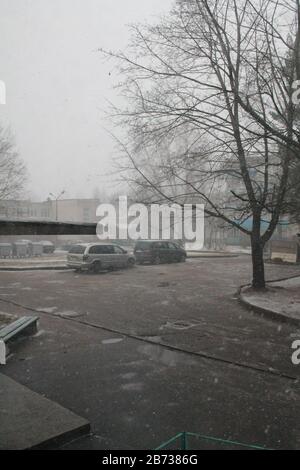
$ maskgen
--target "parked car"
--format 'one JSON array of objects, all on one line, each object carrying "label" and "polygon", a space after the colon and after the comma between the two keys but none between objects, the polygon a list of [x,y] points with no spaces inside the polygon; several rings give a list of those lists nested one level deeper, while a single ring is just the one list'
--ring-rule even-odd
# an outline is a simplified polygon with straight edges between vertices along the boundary
[{"label": "parked car", "polygon": [[174,242],[166,241],[138,241],[135,246],[134,253],[138,264],[142,264],[147,263],[155,264],[175,262],[185,262],[187,256],[186,251]]},{"label": "parked car", "polygon": [[42,244],[43,248],[43,253],[50,254],[54,253],[55,249],[55,248],[54,244],[50,241],[46,241],[44,240],[40,242]]},{"label": "parked car", "polygon": [[110,244],[88,243],[90,244],[82,244],[74,245],[70,250],[67,256],[67,263],[70,268],[78,270],[88,270],[97,273],[103,270],[127,267],[133,267],[135,264],[135,258],[133,254],[128,252],[118,245]]}]

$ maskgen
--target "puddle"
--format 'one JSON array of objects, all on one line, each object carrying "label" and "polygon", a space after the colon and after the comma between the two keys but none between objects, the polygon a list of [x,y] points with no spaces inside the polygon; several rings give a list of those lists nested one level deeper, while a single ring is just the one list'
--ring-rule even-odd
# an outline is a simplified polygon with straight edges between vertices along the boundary
[{"label": "puddle", "polygon": [[160,343],[162,342],[162,338],[159,336],[145,336],[144,338],[147,340],[154,342],[159,344]]},{"label": "puddle", "polygon": [[179,330],[185,330],[190,329],[194,327],[198,326],[198,323],[195,323],[187,321],[180,320],[178,321],[172,322],[168,322],[164,325],[160,329],[167,328]]},{"label": "puddle", "polygon": [[49,280],[51,281],[46,281],[46,283],[51,284],[65,284],[65,281],[63,280]]},{"label": "puddle", "polygon": [[34,357],[32,356],[29,356],[25,357],[21,357],[17,360],[22,362],[25,361],[29,361],[34,359]]},{"label": "puddle", "polygon": [[124,380],[132,380],[137,374],[134,372],[128,372],[130,373],[121,374],[121,378]]},{"label": "puddle", "polygon": [[132,391],[137,392],[142,391],[143,387],[143,383],[129,383],[121,386],[122,390],[128,391]]},{"label": "puddle", "polygon": [[139,351],[144,354],[152,361],[154,361],[168,367],[177,367],[178,365],[182,365],[185,367],[190,366],[197,365],[197,361],[179,353],[169,350],[164,350],[157,346],[153,345],[149,345],[145,346],[139,347]]},{"label": "puddle", "polygon": [[168,282],[162,282],[160,283],[156,286],[161,287],[163,288],[164,287],[169,287],[170,285],[170,283]]},{"label": "puddle", "polygon": [[12,284],[8,284],[7,286],[0,286],[0,289],[12,289],[17,288],[23,285],[20,283],[10,283]]},{"label": "puddle", "polygon": [[120,342],[124,341],[124,338],[113,338],[111,339],[104,340],[103,339],[102,344],[107,345],[120,343]]},{"label": "puddle", "polygon": [[62,311],[64,312],[59,312],[56,314],[62,317],[74,318],[79,317],[85,315],[84,313],[80,313],[73,311]]},{"label": "puddle", "polygon": [[42,313],[47,313],[52,314],[56,312],[57,311],[57,307],[48,307],[44,308],[42,307],[38,307],[36,310]]}]

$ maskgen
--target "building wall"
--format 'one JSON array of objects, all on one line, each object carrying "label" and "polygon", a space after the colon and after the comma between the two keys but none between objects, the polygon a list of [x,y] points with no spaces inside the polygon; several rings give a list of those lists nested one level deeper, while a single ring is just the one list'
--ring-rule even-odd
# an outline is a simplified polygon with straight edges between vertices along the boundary
[{"label": "building wall", "polygon": [[7,201],[1,201],[0,206],[0,217],[4,218],[19,219],[44,219],[51,220],[52,216],[52,206],[51,201],[40,202],[22,201],[9,200]]},{"label": "building wall", "polygon": [[100,201],[96,199],[67,199],[58,200],[57,202],[49,199],[49,200],[43,202],[21,201],[10,200],[0,202],[0,218],[23,219],[55,220],[69,222],[83,222],[87,223],[92,222],[96,222],[96,211]]},{"label": "building wall", "polygon": [[[59,200],[57,203],[57,220],[61,221],[78,222],[82,222],[87,223],[92,222],[96,222],[96,211],[98,206],[100,202],[96,199],[72,199],[68,200]],[[52,201],[54,216],[56,220],[56,202]]]}]

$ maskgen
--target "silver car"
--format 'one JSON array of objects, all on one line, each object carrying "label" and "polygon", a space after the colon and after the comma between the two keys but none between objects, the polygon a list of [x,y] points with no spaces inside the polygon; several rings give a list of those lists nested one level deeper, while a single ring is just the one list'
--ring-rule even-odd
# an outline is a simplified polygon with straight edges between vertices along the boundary
[{"label": "silver car", "polygon": [[135,258],[133,254],[129,253],[121,247],[115,244],[93,243],[88,244],[78,244],[73,246],[70,250],[67,256],[67,261],[68,267],[78,270],[87,270],[96,273],[105,270],[128,267],[129,268],[135,266]]}]

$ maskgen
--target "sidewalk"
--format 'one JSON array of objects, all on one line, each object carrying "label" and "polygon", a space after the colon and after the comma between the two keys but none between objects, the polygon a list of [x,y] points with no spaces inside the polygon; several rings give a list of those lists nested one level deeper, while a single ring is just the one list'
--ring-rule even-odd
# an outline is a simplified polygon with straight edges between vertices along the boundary
[{"label": "sidewalk", "polygon": [[87,435],[90,430],[90,425],[87,420],[78,416],[69,410],[51,401],[9,378],[0,372],[0,450],[20,450],[40,448],[50,448],[55,447],[83,435]]},{"label": "sidewalk", "polygon": [[40,257],[26,258],[20,258],[0,259],[0,271],[7,271],[40,270],[58,270],[67,269],[66,260],[66,254],[60,254],[46,255]]},{"label": "sidewalk", "polygon": [[[69,410],[46,398],[32,391],[1,373],[0,374],[0,450],[20,450],[40,448],[52,448],[62,444],[70,442],[71,440],[88,434],[90,429],[90,425],[88,421],[76,415]],[[0,329],[17,319],[17,316],[0,312]],[[1,371],[6,369],[1,366]]]},{"label": "sidewalk", "polygon": [[[19,271],[42,270],[61,270],[68,269],[66,262],[67,253],[55,253],[52,255],[45,255],[41,257],[27,258],[0,259],[0,271]],[[187,254],[188,258],[235,258],[240,255],[236,253],[224,252],[220,252],[212,251],[214,252],[204,251],[188,251]]]},{"label": "sidewalk", "polygon": [[269,283],[267,288],[265,291],[259,292],[255,291],[248,286],[241,289],[240,295],[240,299],[242,303],[260,313],[273,319],[300,325],[300,276],[284,280]]}]

